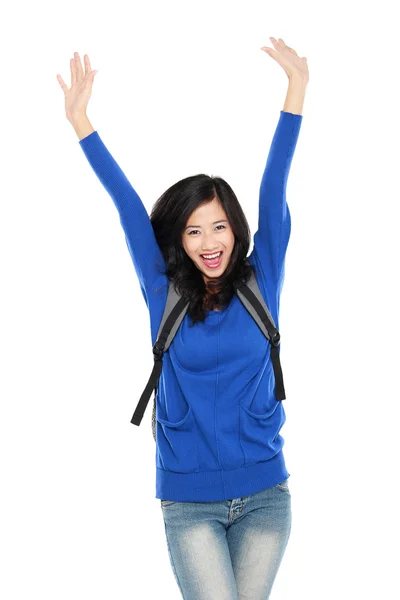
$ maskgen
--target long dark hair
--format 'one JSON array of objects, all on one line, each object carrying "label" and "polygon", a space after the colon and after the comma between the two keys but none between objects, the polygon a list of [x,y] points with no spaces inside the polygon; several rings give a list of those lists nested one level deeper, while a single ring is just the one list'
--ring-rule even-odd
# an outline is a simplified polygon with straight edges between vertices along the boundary
[{"label": "long dark hair", "polygon": [[[166,264],[165,274],[174,285],[176,290],[189,302],[188,313],[192,319],[191,327],[198,321],[205,321],[206,315],[203,307],[203,303],[207,290],[210,294],[210,309],[221,308],[229,303],[234,294],[234,282],[247,281],[253,269],[251,265],[245,263],[250,244],[250,230],[246,217],[234,192],[227,182],[220,177],[199,174],[182,179],[165,191],[153,206],[150,217],[156,239],[158,243]],[[210,202],[215,198],[218,200],[226,213],[235,238],[234,247],[227,267],[222,275],[209,281],[206,286],[202,274],[185,251],[182,244],[182,235],[190,215],[200,205]]]}]

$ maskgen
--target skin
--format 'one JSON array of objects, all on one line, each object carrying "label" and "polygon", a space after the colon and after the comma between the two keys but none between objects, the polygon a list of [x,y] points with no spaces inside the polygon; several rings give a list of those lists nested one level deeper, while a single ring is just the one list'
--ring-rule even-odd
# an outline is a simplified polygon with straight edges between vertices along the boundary
[{"label": "skin", "polygon": [[[199,225],[194,233],[188,235],[186,230],[182,238],[183,246],[203,275],[205,282],[222,274],[228,263],[234,244],[234,236],[229,223],[224,223],[225,227],[213,225],[214,221],[228,218],[216,198],[211,202],[197,209],[188,221],[187,225]],[[73,127],[80,141],[95,131],[86,114],[87,105],[91,95],[94,78],[98,71],[91,68],[89,56],[84,54],[84,69],[77,51],[70,60],[71,82],[70,89],[64,82],[61,75],[57,74],[57,79],[64,94],[66,117]],[[298,115],[302,114],[306,89],[309,81],[309,73],[306,57],[300,57],[294,49],[286,45],[283,39],[270,37],[273,48],[264,45],[261,49],[280,65],[287,75],[289,83],[283,111]],[[224,249],[223,260],[221,266],[218,270],[210,270],[201,260],[198,254],[212,252]]]},{"label": "skin", "polygon": [[[71,85],[69,89],[61,76],[57,73],[57,79],[64,95],[66,117],[73,127],[80,141],[95,131],[86,114],[87,106],[91,95],[94,78],[98,71],[92,70],[88,54],[84,54],[84,69],[79,55],[77,51],[70,61]],[[283,111],[302,115],[305,93],[309,80],[309,73],[306,57],[299,57],[294,49],[286,45],[282,38],[277,39],[270,37],[273,48],[265,46],[260,49],[267,54],[280,65],[288,77],[289,85]]]},{"label": "skin", "polygon": [[[186,224],[186,228],[182,236],[182,244],[185,251],[197,267],[202,273],[206,285],[210,279],[221,276],[228,264],[232,253],[235,241],[234,234],[227,217],[226,213],[216,197],[212,201],[197,208],[190,216]],[[210,269],[201,259],[201,254],[212,254],[223,250],[222,263],[218,269]],[[214,223],[222,220],[227,221],[223,223]]]}]

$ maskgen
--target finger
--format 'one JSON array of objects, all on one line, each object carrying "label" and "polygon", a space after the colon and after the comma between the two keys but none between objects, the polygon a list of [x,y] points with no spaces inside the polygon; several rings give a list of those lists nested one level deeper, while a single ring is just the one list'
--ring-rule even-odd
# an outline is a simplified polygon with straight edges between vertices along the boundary
[{"label": "finger", "polygon": [[[275,52],[274,50],[267,46],[263,46],[265,47],[261,47],[262,50],[270,52]],[[275,45],[277,43],[275,39],[276,38],[271,37],[268,39],[270,39],[273,45]]]},{"label": "finger", "polygon": [[285,45],[285,44],[281,38],[275,39],[277,38],[271,37],[269,38],[274,45],[280,47]]},{"label": "finger", "polygon": [[66,93],[68,92],[68,88],[67,86],[60,75],[57,74],[57,78],[62,89],[64,93]]},{"label": "finger", "polygon": [[272,37],[268,38],[270,39],[274,46],[281,50],[284,48],[294,52],[294,50],[293,50],[287,46],[286,45],[281,38],[278,38],[278,40]]},{"label": "finger", "polygon": [[261,49],[267,53],[270,56],[274,59],[276,60],[276,58],[278,54],[276,51],[271,48],[267,47],[262,47]]},{"label": "finger", "polygon": [[287,49],[293,53],[297,54],[297,52],[292,48],[287,45],[282,38],[278,38],[279,42],[287,48],[285,49]]},{"label": "finger", "polygon": [[75,63],[77,74],[77,80],[82,80],[84,75],[83,74],[83,70],[80,58],[78,52],[75,52],[74,55]]},{"label": "finger", "polygon": [[90,90],[92,87],[92,83],[93,85],[94,78],[98,71],[94,70],[96,71],[91,71],[89,75],[88,74],[87,83],[86,85],[89,87]]},{"label": "finger", "polygon": [[87,54],[84,55],[85,73],[85,78],[91,71],[91,67],[89,58]]},{"label": "finger", "polygon": [[71,80],[71,88],[76,82],[76,72],[75,63],[74,59],[70,59]]}]

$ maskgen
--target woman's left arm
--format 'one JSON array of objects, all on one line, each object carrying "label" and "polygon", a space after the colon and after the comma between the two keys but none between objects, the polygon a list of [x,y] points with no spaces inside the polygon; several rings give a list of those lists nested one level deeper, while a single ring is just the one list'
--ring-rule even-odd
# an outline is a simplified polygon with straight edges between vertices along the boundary
[{"label": "woman's left arm", "polygon": [[306,90],[306,85],[301,79],[297,77],[289,78],[289,83],[286,97],[283,109],[284,112],[288,112],[293,114],[302,116],[304,102]]},{"label": "woman's left arm", "polygon": [[254,236],[254,248],[252,254],[259,271],[270,288],[267,293],[279,296],[283,284],[285,255],[290,235],[291,223],[289,210],[286,200],[286,186],[293,157],[302,121],[302,111],[308,79],[307,59],[298,57],[297,53],[285,45],[282,39],[278,42],[270,37],[277,49],[263,48],[280,64],[287,74],[289,82],[288,89],[284,105],[272,142],[260,186],[258,228]]}]

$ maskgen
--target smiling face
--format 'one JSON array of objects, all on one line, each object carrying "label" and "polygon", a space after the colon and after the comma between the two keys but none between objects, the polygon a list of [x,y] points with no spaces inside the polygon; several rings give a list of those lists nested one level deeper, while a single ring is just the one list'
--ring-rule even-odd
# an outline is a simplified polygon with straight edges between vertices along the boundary
[{"label": "smiling face", "polygon": [[[210,202],[204,204],[193,211],[188,220],[182,236],[182,242],[184,250],[202,273],[205,282],[213,278],[221,276],[228,264],[234,247],[235,239],[234,235],[225,212],[218,200],[215,198]],[[206,263],[202,255],[215,254],[222,251],[222,256],[217,260],[211,260]]]}]

